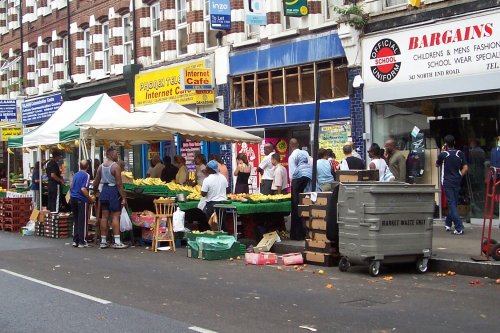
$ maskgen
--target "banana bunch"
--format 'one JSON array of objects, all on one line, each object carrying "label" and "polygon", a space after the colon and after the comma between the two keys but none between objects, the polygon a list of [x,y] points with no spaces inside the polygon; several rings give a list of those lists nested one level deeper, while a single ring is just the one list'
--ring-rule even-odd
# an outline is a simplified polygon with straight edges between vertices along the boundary
[{"label": "banana bunch", "polygon": [[122,171],[121,174],[126,177],[132,179],[133,179],[133,173],[129,171]]},{"label": "banana bunch", "polygon": [[200,200],[202,198],[201,193],[191,192],[186,198],[189,200]]},{"label": "banana bunch", "polygon": [[12,155],[16,153],[10,148],[7,148],[7,152]]},{"label": "banana bunch", "polygon": [[177,191],[194,192],[198,187],[201,191],[201,186],[196,185],[198,186],[192,187],[192,186],[176,184],[176,183],[172,181],[166,184],[170,191]]},{"label": "banana bunch", "polygon": [[160,178],[147,178],[143,179],[134,179],[133,182],[134,185],[166,185],[165,181],[164,183]]}]

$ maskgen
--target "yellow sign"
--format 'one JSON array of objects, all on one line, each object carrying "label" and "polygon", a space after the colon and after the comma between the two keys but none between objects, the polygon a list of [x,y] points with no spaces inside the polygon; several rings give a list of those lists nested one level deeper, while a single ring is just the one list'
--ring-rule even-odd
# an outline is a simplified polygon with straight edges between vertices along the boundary
[{"label": "yellow sign", "polygon": [[213,77],[211,69],[192,69],[186,68],[181,71],[181,87],[186,90],[209,90],[213,89]]},{"label": "yellow sign", "polygon": [[12,127],[10,128],[5,128],[1,129],[2,133],[1,137],[1,141],[7,141],[9,137],[14,136],[18,136],[22,134],[21,129],[22,128]]},{"label": "yellow sign", "polygon": [[[215,98],[213,90],[204,90],[201,94],[195,90],[185,90],[181,88],[181,72],[186,69],[201,69],[205,70],[206,65],[204,61],[197,61],[181,66],[177,66],[146,73],[137,74],[135,78],[135,106],[142,106],[163,102],[167,102],[171,101],[181,105],[196,104],[212,104]],[[204,101],[212,101],[210,103]]]}]

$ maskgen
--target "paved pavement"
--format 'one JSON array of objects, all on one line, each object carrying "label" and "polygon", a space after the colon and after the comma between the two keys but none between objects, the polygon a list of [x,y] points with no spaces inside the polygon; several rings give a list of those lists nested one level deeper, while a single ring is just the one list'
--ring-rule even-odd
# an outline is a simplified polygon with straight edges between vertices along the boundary
[{"label": "paved pavement", "polygon": [[319,274],[319,267],[307,266],[301,271],[284,267],[280,271],[276,267],[248,266],[241,261],[206,261],[187,258],[185,247],[175,253],[167,252],[153,253],[147,249],[138,247],[121,250],[78,249],[72,248],[68,240],[27,237],[0,231],[0,332],[33,332],[35,327],[37,332],[79,332],[91,330],[110,332],[278,332],[308,332],[304,326],[324,332],[494,332],[499,328],[500,286],[492,279],[478,279],[460,275],[439,277],[431,273],[420,275],[414,273],[413,265],[390,267],[377,278],[371,278],[363,267],[354,267],[347,273],[340,273],[336,267],[324,268],[324,274]]}]

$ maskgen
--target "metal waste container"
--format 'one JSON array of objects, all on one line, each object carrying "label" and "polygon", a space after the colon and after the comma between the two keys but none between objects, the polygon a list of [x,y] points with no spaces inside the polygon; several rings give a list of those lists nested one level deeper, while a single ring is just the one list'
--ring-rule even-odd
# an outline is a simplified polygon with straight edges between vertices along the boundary
[{"label": "metal waste container", "polygon": [[433,215],[434,213],[436,188],[432,185],[412,185],[404,183],[386,182],[359,182],[355,183],[344,183],[340,186],[338,204],[339,250],[341,257],[339,264],[339,269],[344,272],[348,270],[351,264],[369,264],[369,274],[376,277],[379,273],[381,262],[388,263],[416,262],[417,271],[423,273],[427,271],[427,266],[432,250]]}]

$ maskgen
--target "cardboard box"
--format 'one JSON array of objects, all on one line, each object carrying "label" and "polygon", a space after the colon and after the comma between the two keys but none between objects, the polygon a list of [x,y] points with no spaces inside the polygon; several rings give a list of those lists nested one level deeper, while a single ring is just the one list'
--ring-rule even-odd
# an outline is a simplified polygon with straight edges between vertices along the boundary
[{"label": "cardboard box", "polygon": [[40,211],[36,209],[33,209],[30,216],[30,221],[37,222],[40,214]]},{"label": "cardboard box", "polygon": [[278,260],[278,256],[274,253],[270,252],[261,252],[259,253],[245,253],[245,261],[247,264],[260,265],[268,265],[277,264]]},{"label": "cardboard box", "polygon": [[[328,205],[329,199],[331,196],[332,192],[315,192],[315,194],[312,194],[308,192],[309,193],[301,193],[299,196],[299,203],[302,205],[324,205],[322,206]],[[312,200],[315,199],[317,200]]]},{"label": "cardboard box", "polygon": [[327,212],[327,206],[316,205],[312,205],[311,207],[310,205],[310,216],[313,218],[326,218]]},{"label": "cardboard box", "polygon": [[306,245],[305,250],[308,251],[312,252],[329,253],[337,253],[338,251],[337,246],[331,241],[318,240],[310,239],[306,239]]},{"label": "cardboard box", "polygon": [[320,218],[310,218],[310,219],[306,221],[305,225],[307,229],[312,230],[322,230],[326,231],[327,229],[327,223],[324,219]]},{"label": "cardboard box", "polygon": [[256,247],[254,247],[254,252],[257,253],[264,252],[268,252],[274,244],[279,238],[278,234],[276,231],[272,231],[274,232],[264,234],[262,240],[258,243]]},{"label": "cardboard box", "polygon": [[349,182],[370,181],[379,181],[379,170],[340,170],[336,172],[337,180],[342,183],[343,182]]},{"label": "cardboard box", "polygon": [[339,254],[320,253],[318,252],[304,251],[303,254],[304,254],[305,262],[309,264],[321,266],[334,266],[338,262],[340,258]]},{"label": "cardboard box", "polygon": [[308,218],[310,217],[310,206],[308,205],[298,205],[298,213],[299,217]]},{"label": "cardboard box", "polygon": [[303,259],[303,255],[300,253],[291,253],[287,254],[284,254],[282,257],[283,263],[285,266],[292,265],[299,265],[303,264],[304,260]]},{"label": "cardboard box", "polygon": [[326,230],[309,230],[308,233],[308,238],[311,239],[321,241],[327,241],[329,240],[327,236]]}]

